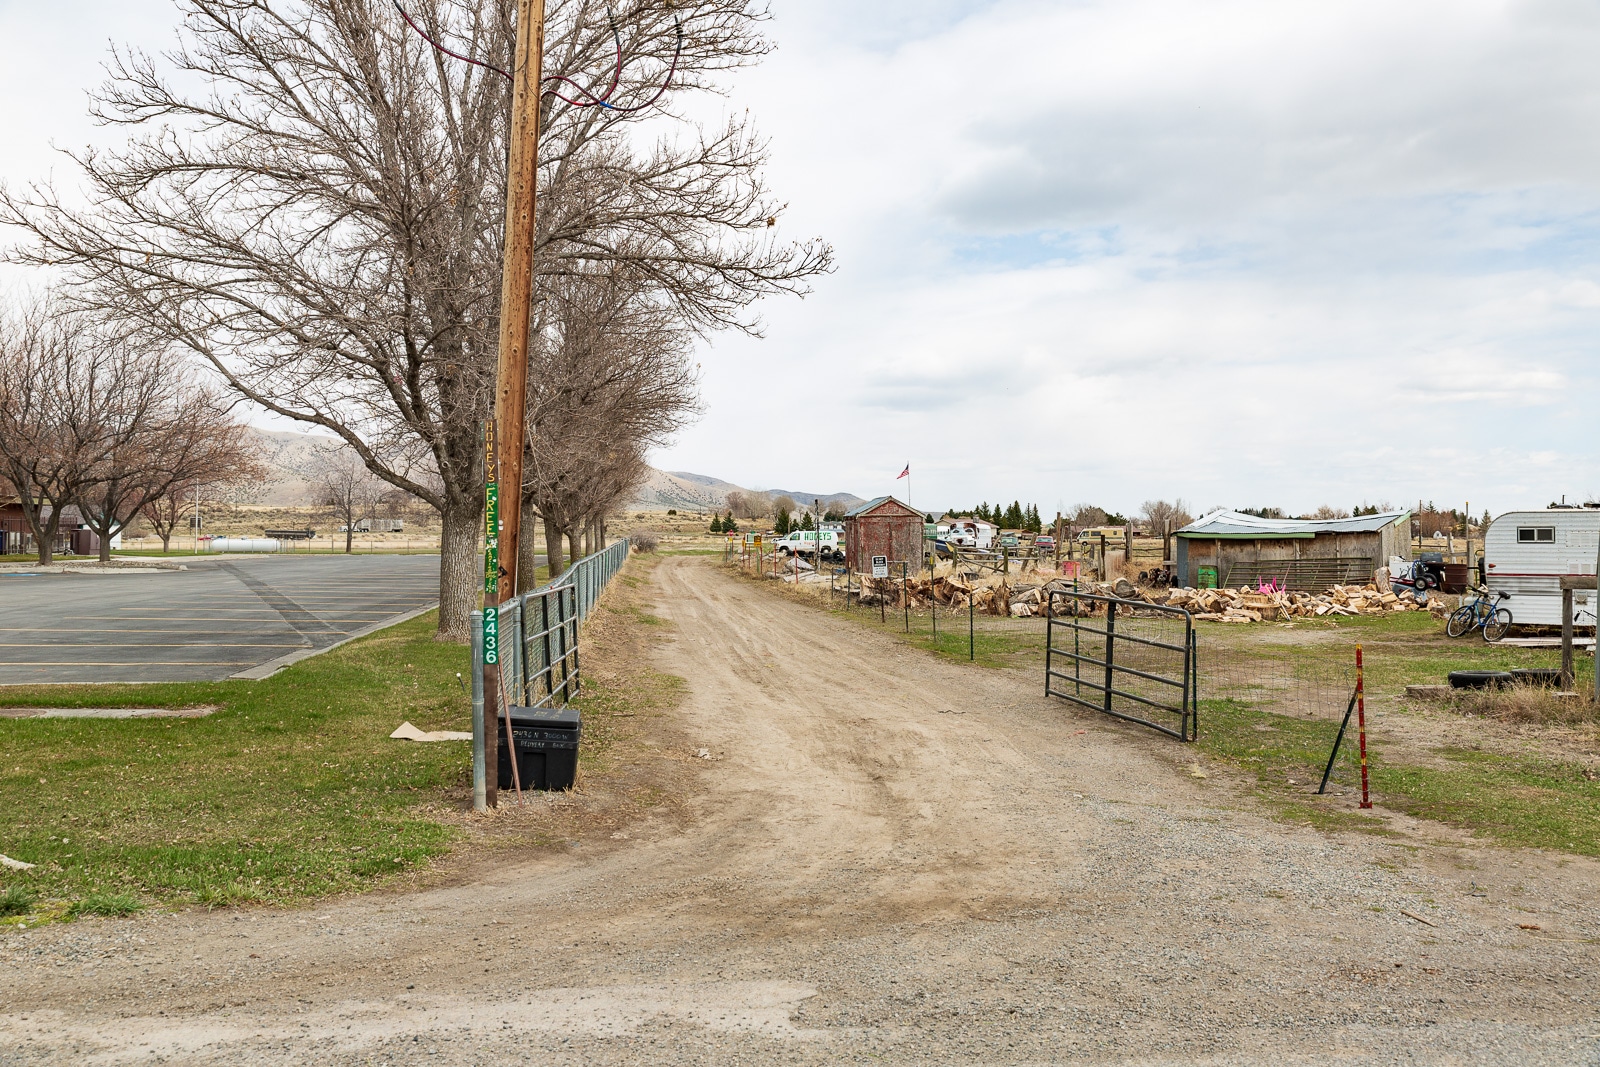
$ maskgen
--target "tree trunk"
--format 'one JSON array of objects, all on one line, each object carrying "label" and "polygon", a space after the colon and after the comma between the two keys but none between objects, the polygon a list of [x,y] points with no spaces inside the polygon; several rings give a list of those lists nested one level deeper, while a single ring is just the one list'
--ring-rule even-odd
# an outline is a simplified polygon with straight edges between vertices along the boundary
[{"label": "tree trunk", "polygon": [[469,614],[479,606],[480,583],[479,528],[482,516],[481,503],[474,497],[469,501],[446,501],[447,508],[441,516],[440,607],[438,639],[465,643],[469,636]]},{"label": "tree trunk", "polygon": [[545,539],[549,578],[553,580],[565,570],[561,529],[551,518],[546,517],[543,521],[544,535]]},{"label": "tree trunk", "polygon": [[99,536],[99,549],[98,560],[102,563],[109,563],[111,558],[111,538],[108,536]]},{"label": "tree trunk", "polygon": [[347,519],[345,524],[346,540],[345,554],[351,554],[352,550],[353,536],[354,532],[353,527],[353,522]]},{"label": "tree trunk", "polygon": [[166,554],[170,552],[170,532],[161,534],[161,538],[163,547],[163,554]]},{"label": "tree trunk", "polygon": [[569,552],[570,562],[574,564],[583,558],[584,554],[582,550],[581,535],[576,531],[569,531],[566,535],[569,546]]},{"label": "tree trunk", "polygon": [[517,593],[530,592],[538,587],[536,539],[532,520],[535,513],[532,497],[525,495],[522,502],[523,529],[524,535],[519,540],[519,555],[517,571]]}]

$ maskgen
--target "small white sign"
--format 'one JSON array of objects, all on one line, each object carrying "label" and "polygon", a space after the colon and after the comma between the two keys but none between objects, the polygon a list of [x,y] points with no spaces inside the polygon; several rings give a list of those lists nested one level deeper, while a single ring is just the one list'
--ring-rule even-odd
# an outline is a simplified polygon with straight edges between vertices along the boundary
[{"label": "small white sign", "polygon": [[883,579],[888,577],[888,556],[876,555],[872,557],[872,576],[876,579]]}]

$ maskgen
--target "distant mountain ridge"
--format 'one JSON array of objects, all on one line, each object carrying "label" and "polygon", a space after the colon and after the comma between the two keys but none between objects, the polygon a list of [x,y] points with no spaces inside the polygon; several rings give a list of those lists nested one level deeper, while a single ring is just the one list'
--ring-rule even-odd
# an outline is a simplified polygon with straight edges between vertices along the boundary
[{"label": "distant mountain ridge", "polygon": [[[683,471],[666,472],[652,468],[649,476],[636,492],[630,506],[638,508],[707,511],[723,508],[730,492],[752,492],[742,486],[714,477]],[[773,489],[764,491],[774,496],[788,495],[803,507],[818,499],[826,505],[838,503],[847,508],[863,503],[864,499],[849,493],[833,493],[829,494]]]},{"label": "distant mountain ridge", "polygon": [[[329,455],[347,449],[341,440],[324,434],[251,428],[254,452],[268,472],[264,481],[230,490],[231,503],[303,507],[317,502],[316,471]],[[729,493],[752,491],[733,483],[710,476],[680,471],[668,472],[651,468],[646,480],[635,493],[628,507],[653,510],[713,511],[724,507]],[[774,496],[788,495],[804,508],[816,500],[849,508],[865,501],[850,493],[823,494],[776,489],[765,491]]]}]

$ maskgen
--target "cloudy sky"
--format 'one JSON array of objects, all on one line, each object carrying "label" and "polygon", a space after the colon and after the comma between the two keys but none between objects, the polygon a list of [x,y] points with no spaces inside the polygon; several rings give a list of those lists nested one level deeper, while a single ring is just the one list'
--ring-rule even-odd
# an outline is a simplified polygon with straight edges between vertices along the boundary
[{"label": "cloudy sky", "polygon": [[[807,299],[765,304],[765,338],[721,337],[702,351],[706,416],[655,461],[753,486],[873,494],[905,488],[893,476],[911,463],[913,503],[932,508],[1021,497],[1046,511],[1086,500],[1126,511],[1148,498],[1181,496],[1197,507],[1470,501],[1497,511],[1600,491],[1600,7],[1587,3],[1412,2],[1396,3],[960,0],[774,0],[776,54],[731,86],[729,107],[749,108],[773,143],[770,182],[791,206],[781,225],[794,237],[821,235],[835,244],[840,268]],[[0,31],[9,42],[0,171],[10,181],[50,168],[49,141],[81,145],[96,136],[81,114],[109,38],[160,44],[174,21],[167,0],[0,0]]]}]

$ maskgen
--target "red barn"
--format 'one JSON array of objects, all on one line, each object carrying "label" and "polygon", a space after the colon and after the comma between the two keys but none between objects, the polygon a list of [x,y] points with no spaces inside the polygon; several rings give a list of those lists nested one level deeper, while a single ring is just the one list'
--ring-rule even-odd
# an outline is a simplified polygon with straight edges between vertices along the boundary
[{"label": "red barn", "polygon": [[[922,514],[891,496],[885,496],[868,502],[850,511],[844,518],[847,566],[854,572],[870,573],[873,555],[883,555],[896,564],[907,561],[913,574],[923,566],[924,518]],[[899,574],[898,566],[891,573]]]}]

